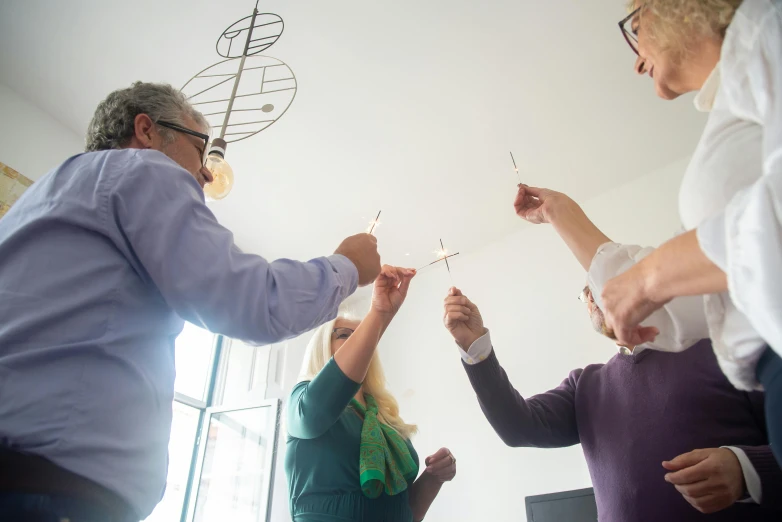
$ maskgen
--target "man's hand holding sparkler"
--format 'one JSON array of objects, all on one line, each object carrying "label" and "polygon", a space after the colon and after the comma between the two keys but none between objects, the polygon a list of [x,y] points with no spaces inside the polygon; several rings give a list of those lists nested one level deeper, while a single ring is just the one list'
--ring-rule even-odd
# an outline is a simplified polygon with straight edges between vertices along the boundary
[{"label": "man's hand holding sparkler", "polygon": [[484,326],[481,314],[477,306],[465,296],[462,293],[459,289],[452,287],[444,301],[444,324],[461,348],[466,351],[470,348],[475,341],[487,333],[487,329]]},{"label": "man's hand holding sparkler", "polygon": [[359,286],[365,286],[371,284],[377,277],[381,271],[380,256],[377,249],[377,237],[367,233],[362,233],[346,238],[335,251],[335,254],[343,255],[351,261],[356,267],[358,271]]}]

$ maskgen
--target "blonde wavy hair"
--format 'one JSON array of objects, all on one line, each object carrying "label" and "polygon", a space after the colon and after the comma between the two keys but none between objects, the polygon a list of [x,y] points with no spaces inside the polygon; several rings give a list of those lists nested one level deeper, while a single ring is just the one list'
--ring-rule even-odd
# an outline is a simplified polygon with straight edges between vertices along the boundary
[{"label": "blonde wavy hair", "polygon": [[[399,405],[395,398],[386,388],[386,378],[377,352],[375,352],[362,385],[364,392],[373,396],[378,406],[379,419],[408,439],[417,432],[417,426],[405,423],[399,414]],[[319,327],[314,333],[308,345],[301,372],[299,378],[299,382],[312,380],[319,373],[332,357],[331,339],[336,319]],[[341,313],[340,318],[351,320],[359,320],[351,314]]]},{"label": "blonde wavy hair", "polygon": [[629,0],[627,9],[631,11],[642,5],[641,17],[646,10],[654,15],[645,21],[644,29],[651,40],[655,42],[661,50],[674,52],[680,56],[684,55],[690,50],[690,46],[697,36],[703,36],[723,39],[726,31],[743,0]]}]

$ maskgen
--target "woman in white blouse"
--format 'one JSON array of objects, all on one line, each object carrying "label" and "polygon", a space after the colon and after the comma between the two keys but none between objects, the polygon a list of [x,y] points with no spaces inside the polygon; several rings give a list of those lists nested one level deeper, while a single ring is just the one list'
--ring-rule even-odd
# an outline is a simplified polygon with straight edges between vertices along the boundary
[{"label": "woman in white blouse", "polygon": [[[734,385],[744,390],[765,388],[768,432],[778,460],[782,463],[782,320],[782,0],[652,0],[636,3],[630,16],[620,23],[626,39],[638,56],[635,66],[637,72],[652,77],[658,96],[669,100],[687,92],[699,91],[695,106],[710,113],[704,133],[695,151],[680,190],[679,209],[686,232],[650,252],[633,251],[616,244],[601,245],[590,264],[590,283],[609,327],[620,345],[634,346],[646,343],[658,349],[685,350],[704,325],[682,296],[703,296],[706,324],[722,369]],[[520,188],[521,206],[540,204],[528,188]]]}]

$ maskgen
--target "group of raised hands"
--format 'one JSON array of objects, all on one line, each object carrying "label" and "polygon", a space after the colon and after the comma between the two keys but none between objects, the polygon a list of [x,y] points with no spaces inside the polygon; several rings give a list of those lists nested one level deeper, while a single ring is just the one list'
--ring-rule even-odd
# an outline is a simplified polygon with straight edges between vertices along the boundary
[{"label": "group of raised hands", "polygon": [[[359,286],[365,286],[374,282],[372,308],[374,312],[393,317],[404,302],[412,279],[417,274],[414,269],[386,265],[382,265],[377,248],[377,238],[371,234],[363,233],[346,238],[334,252],[348,258],[357,268]],[[475,340],[486,333],[480,312],[475,304],[470,301],[458,288],[451,288],[445,300],[444,324],[460,346],[467,350]],[[514,207],[517,215],[528,222],[536,224],[552,222],[552,214],[561,209],[566,209],[565,201],[569,199],[563,194],[545,189],[531,187],[521,184],[514,202]]]},{"label": "group of raised hands", "polygon": [[[582,209],[566,195],[549,189],[532,187],[520,183],[514,202],[515,213],[521,218],[533,224],[551,223],[557,230],[582,264],[587,270],[597,247],[610,240],[594,226],[561,229],[556,225],[566,220],[571,223],[590,223],[585,215],[575,219],[568,219],[568,214],[583,214]],[[394,315],[403,302],[415,270],[381,264],[375,235],[363,233],[345,239],[335,252],[348,258],[357,267],[359,287],[376,282],[372,306],[376,311]],[[644,286],[632,269],[610,281],[603,290],[603,302],[607,335],[627,345],[633,346],[654,340],[658,332],[656,328],[640,326],[640,322],[664,303],[654,302],[641,291],[630,291]],[[458,343],[466,350],[473,341],[485,333],[478,308],[456,288],[451,288],[445,302],[445,324]]]}]

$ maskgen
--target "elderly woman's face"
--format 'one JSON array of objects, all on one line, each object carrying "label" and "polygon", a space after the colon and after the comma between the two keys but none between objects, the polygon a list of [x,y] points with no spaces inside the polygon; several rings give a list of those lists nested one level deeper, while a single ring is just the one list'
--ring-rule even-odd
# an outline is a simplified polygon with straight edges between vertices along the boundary
[{"label": "elderly woman's face", "polygon": [[635,63],[635,71],[640,75],[648,74],[653,80],[658,97],[668,100],[674,99],[683,94],[701,89],[706,79],[718,61],[721,43],[706,36],[689,35],[691,39],[688,43],[689,52],[685,53],[660,46],[651,33],[654,29],[655,15],[651,10],[643,7],[643,2],[636,2],[635,6],[641,10],[632,18],[631,26],[637,37],[638,43],[638,57]]},{"label": "elderly woman's face", "polygon": [[[686,60],[680,61],[675,60],[672,52],[661,50],[650,36],[648,28],[653,20],[654,14],[648,10],[641,9],[632,19],[632,29],[637,36],[638,42],[638,57],[635,63],[635,71],[641,75],[648,74],[653,81],[657,95],[666,100],[672,100],[685,93],[694,90],[686,85],[686,79],[682,73],[683,67],[686,67]],[[639,3],[635,5],[640,8]]]},{"label": "elderly woman's face", "polygon": [[341,318],[337,318],[334,328],[331,334],[331,348],[332,356],[339,349],[358,327],[361,321],[352,321]]}]

